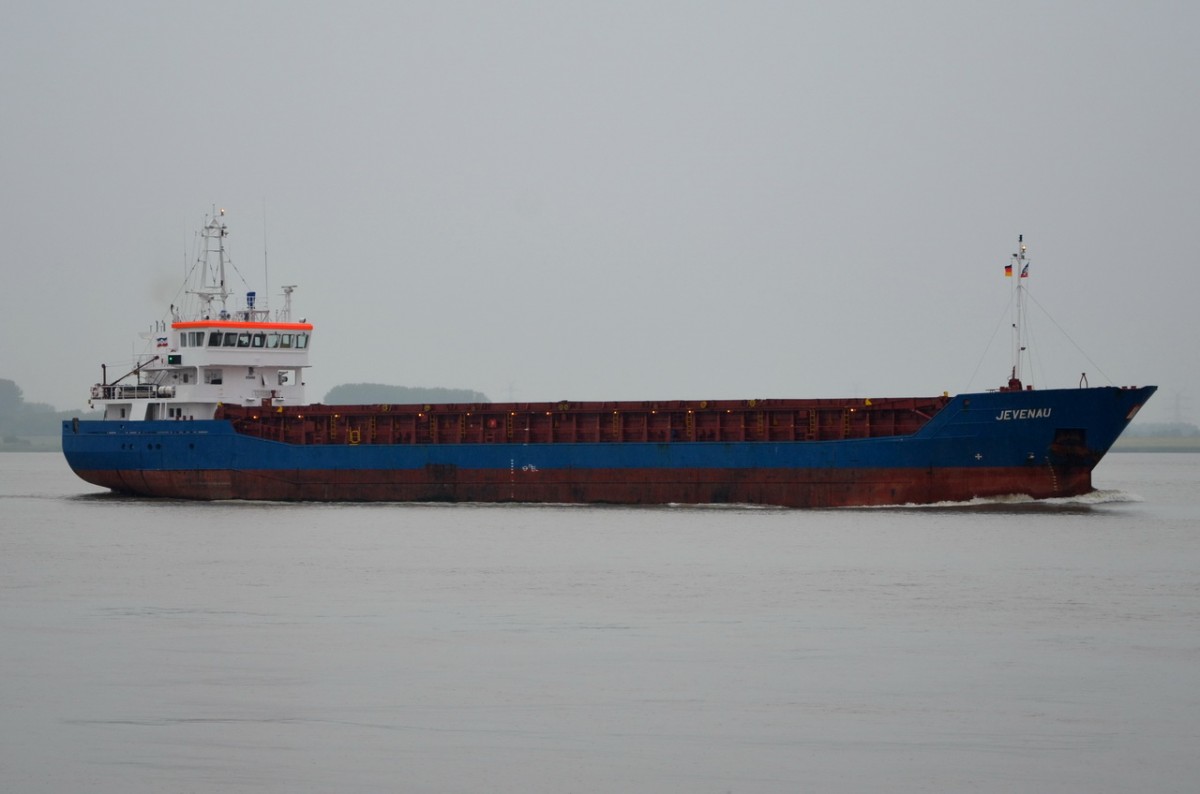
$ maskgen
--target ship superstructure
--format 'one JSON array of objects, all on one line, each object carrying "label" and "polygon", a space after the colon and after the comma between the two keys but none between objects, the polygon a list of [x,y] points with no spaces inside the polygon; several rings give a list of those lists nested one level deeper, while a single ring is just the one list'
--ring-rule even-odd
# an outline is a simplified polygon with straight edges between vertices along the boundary
[{"label": "ship superstructure", "polygon": [[225,242],[229,233],[222,210],[211,217],[199,233],[200,250],[188,276],[181,305],[170,305],[168,319],[156,320],[150,333],[142,335],[147,344],[129,371],[110,382],[107,365],[102,365],[103,379],[91,388],[91,402],[108,421],[209,420],[221,405],[292,406],[304,404],[304,372],[308,366],[313,326],[304,320],[291,321],[291,297],[295,285],[283,287],[284,306],[273,314],[252,290],[242,293],[238,300],[228,284],[230,264]]}]

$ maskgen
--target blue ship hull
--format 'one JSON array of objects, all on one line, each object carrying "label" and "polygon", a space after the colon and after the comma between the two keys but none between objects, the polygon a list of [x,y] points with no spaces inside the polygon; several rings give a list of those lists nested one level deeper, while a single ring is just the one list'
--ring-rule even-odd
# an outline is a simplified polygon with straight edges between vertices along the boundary
[{"label": "blue ship hull", "polygon": [[1156,387],[983,392],[956,396],[912,434],[838,440],[549,442],[431,443],[288,443],[241,433],[232,421],[68,421],[63,424],[63,451],[71,467],[82,479],[123,493],[173,498],[345,501],[417,501],[614,503],[618,504],[739,503],[807,507],[926,503],[1017,493],[1039,498],[1077,495],[1091,490],[1091,471]]}]

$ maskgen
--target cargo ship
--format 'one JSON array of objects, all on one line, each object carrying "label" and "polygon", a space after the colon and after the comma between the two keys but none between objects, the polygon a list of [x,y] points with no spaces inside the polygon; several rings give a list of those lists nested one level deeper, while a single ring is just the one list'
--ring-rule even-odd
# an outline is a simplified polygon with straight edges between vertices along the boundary
[{"label": "cargo ship", "polygon": [[200,233],[200,250],[186,289],[190,308],[174,306],[147,337],[147,350],[126,373],[110,381],[105,366],[90,399],[102,419],[63,422],[62,447],[70,467],[85,481],[126,495],[201,500],[590,503],[627,505],[737,504],[808,508],[941,503],[1013,495],[1041,499],[1082,495],[1092,490],[1091,471],[1157,387],[1090,387],[1038,390],[1021,383],[1021,279],[1029,275],[1024,241],[1005,270],[1015,281],[1014,364],[1005,385],[992,391],[916,398],[886,398],[519,402],[400,405],[307,405],[304,388],[315,325],[292,317],[292,286],[283,287],[283,308],[273,312],[251,292],[235,297],[228,288],[225,217],[214,212]]}]

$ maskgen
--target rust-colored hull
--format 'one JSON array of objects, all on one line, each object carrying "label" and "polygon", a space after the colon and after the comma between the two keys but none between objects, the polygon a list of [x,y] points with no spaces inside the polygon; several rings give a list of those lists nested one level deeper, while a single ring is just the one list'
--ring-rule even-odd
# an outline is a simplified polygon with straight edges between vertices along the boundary
[{"label": "rust-colored hull", "polygon": [[300,501],[495,502],[587,503],[643,505],[660,504],[747,504],[807,508],[935,503],[1016,494],[1037,498],[1076,496],[1092,490],[1089,468],[1034,465],[1014,468],[852,469],[709,470],[705,469],[552,471],[468,470],[448,471],[410,470],[276,470],[254,471],[206,470],[136,470],[78,471],[82,479],[118,492],[146,496],[207,500],[236,499]]}]

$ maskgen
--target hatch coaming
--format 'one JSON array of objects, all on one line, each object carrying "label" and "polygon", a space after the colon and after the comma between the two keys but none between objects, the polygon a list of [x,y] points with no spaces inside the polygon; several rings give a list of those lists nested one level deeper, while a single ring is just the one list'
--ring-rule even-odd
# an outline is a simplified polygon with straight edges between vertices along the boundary
[{"label": "hatch coaming", "polygon": [[216,418],[229,419],[240,434],[295,444],[437,444],[675,442],[747,442],[846,441],[906,437],[916,433],[950,402],[949,396],[925,398],[804,400],[790,399],[710,401],[506,403],[474,404],[341,406],[309,405],[264,412],[256,406],[223,405]]}]

